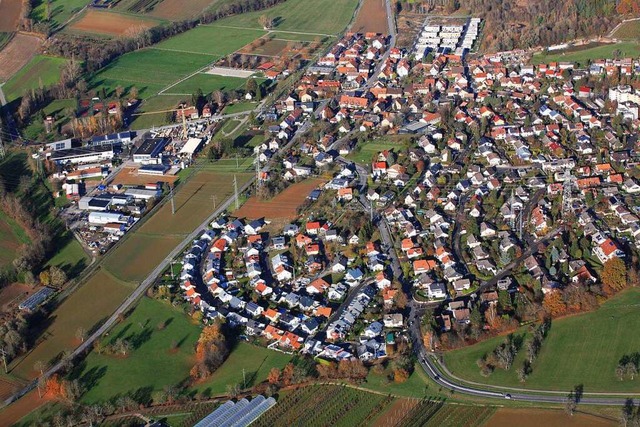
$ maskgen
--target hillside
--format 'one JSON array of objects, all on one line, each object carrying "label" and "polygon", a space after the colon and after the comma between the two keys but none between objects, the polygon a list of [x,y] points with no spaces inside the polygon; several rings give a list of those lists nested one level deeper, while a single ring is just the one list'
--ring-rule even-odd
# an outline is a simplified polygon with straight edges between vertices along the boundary
[{"label": "hillside", "polygon": [[[481,47],[482,51],[489,52],[557,44],[577,38],[605,35],[622,19],[621,13],[626,14],[628,9],[633,10],[633,6],[616,9],[617,0],[468,0],[464,2],[457,0],[431,0],[420,2],[401,1],[399,8],[423,13],[466,14],[483,18],[485,22]],[[636,0],[626,0],[626,3],[635,3]]]}]

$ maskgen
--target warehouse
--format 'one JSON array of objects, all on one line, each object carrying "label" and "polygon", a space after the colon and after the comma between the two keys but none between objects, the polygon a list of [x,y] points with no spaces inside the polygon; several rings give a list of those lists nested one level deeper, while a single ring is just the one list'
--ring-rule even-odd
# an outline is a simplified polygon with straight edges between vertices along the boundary
[{"label": "warehouse", "polygon": [[162,164],[162,153],[167,145],[169,144],[170,140],[169,138],[146,138],[139,147],[138,147],[133,156],[133,161],[137,163],[148,164]]},{"label": "warehouse", "polygon": [[125,191],[125,195],[130,196],[137,200],[149,200],[156,197],[159,197],[162,193],[158,190],[153,190],[141,188],[130,188]]},{"label": "warehouse", "polygon": [[129,223],[129,217],[120,213],[114,212],[92,212],[89,214],[88,221],[89,223],[95,225],[103,225],[111,223]]},{"label": "warehouse", "polygon": [[182,148],[179,153],[180,155],[185,156],[191,159],[195,153],[199,150],[203,142],[201,138],[189,138],[188,140]]},{"label": "warehouse", "polygon": [[114,148],[110,143],[102,146],[91,147],[73,148],[58,150],[51,153],[50,158],[53,161],[59,164],[64,164],[71,163],[75,164],[80,163],[91,163],[112,160],[115,155]]}]

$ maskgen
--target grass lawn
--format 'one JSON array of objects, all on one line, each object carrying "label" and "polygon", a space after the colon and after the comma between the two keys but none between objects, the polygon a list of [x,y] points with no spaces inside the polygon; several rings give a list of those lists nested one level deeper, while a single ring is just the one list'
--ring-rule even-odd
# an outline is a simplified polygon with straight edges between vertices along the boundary
[{"label": "grass lawn", "polygon": [[[70,374],[70,378],[78,378],[87,390],[81,400],[86,403],[104,402],[119,395],[138,394],[151,396],[153,392],[162,391],[163,387],[175,385],[186,379],[193,364],[194,347],[202,328],[195,324],[182,312],[174,308],[170,304],[144,297],[138,304],[130,316],[123,322],[117,325],[102,341],[106,344],[113,344],[117,338],[127,339],[133,348],[126,358],[93,352]],[[163,321],[167,326],[159,331],[158,326]],[[171,351],[173,341],[178,345],[177,350]]]},{"label": "grass lawn", "polygon": [[240,120],[235,119],[231,119],[227,121],[226,121],[221,128],[221,132],[225,134],[228,134],[234,131],[240,124]]},{"label": "grass lawn", "polygon": [[254,40],[261,37],[267,33],[266,31],[257,29],[253,30],[247,29],[225,28],[223,29],[210,26],[199,26],[193,29],[155,45],[155,48],[181,52],[191,52],[211,55],[219,58],[234,52],[240,49]]},{"label": "grass lawn", "polygon": [[397,149],[402,148],[401,144],[394,142],[388,142],[380,141],[378,142],[369,142],[357,146],[356,150],[348,155],[347,158],[358,163],[364,164],[368,164],[372,161],[373,156],[384,150],[389,150],[395,148]]},{"label": "grass lawn", "polygon": [[22,244],[26,244],[30,242],[29,236],[26,233],[16,222],[1,211],[0,212],[0,267],[10,265],[16,256],[17,251]]},{"label": "grass lawn", "polygon": [[258,106],[257,102],[246,101],[248,102],[239,102],[232,104],[228,105],[223,109],[222,114],[232,114],[254,110]]},{"label": "grass lawn", "polygon": [[[622,355],[640,351],[640,337],[636,332],[640,324],[638,309],[640,302],[640,289],[632,288],[609,300],[597,311],[554,321],[538,358],[533,364],[533,371],[524,385],[528,388],[534,388],[557,390],[569,390],[579,384],[584,385],[585,392],[605,391],[610,392],[640,392],[640,383],[636,380],[620,381],[615,375],[615,369]],[[526,356],[526,352],[523,348],[517,356],[511,371],[497,370],[487,378],[482,377],[475,362],[483,355],[492,351],[503,341],[505,337],[498,337],[466,348],[450,352],[445,355],[445,362],[452,373],[464,379],[493,385],[522,386],[516,375],[516,369],[521,366]],[[527,329],[522,329],[517,334],[524,334]]]},{"label": "grass lawn", "polygon": [[[191,96],[171,96],[162,94],[146,99],[138,110],[140,112],[151,112],[168,110],[174,108],[182,102],[191,100]],[[170,115],[172,114],[164,112],[162,113],[141,115],[135,116],[131,124],[132,129],[147,129],[153,126],[159,126],[168,124],[172,122]]]},{"label": "grass lawn", "polygon": [[297,33],[282,31],[272,31],[271,34],[275,37],[273,38],[277,40],[298,41],[304,41],[311,42],[317,40],[324,40],[328,38],[311,34]]},{"label": "grass lawn", "polygon": [[620,26],[613,35],[613,37],[623,40],[637,40],[640,36],[640,21],[631,21],[623,23]]},{"label": "grass lawn", "polygon": [[83,327],[89,332],[98,324],[110,316],[117,307],[133,290],[133,285],[120,282],[103,270],[100,270],[61,304],[51,315],[48,324],[41,326],[46,327],[46,332],[35,348],[24,357],[18,359],[9,366],[11,374],[23,379],[33,378],[36,374],[33,368],[35,362],[40,361],[48,362],[60,356],[63,351],[72,349],[79,344],[75,335],[78,328]]},{"label": "grass lawn", "polygon": [[[55,122],[54,126],[58,126],[64,124],[69,121],[69,117],[66,116],[65,110],[68,108],[76,108],[78,102],[74,99],[68,99],[64,100],[55,100],[42,109],[47,116],[51,115],[55,118]],[[46,134],[44,124],[44,123],[37,117],[29,123],[23,131],[24,138],[33,140],[44,139],[50,141],[55,140],[55,134],[53,133]]]},{"label": "grass lawn", "polygon": [[207,74],[203,73],[199,73],[180,83],[166,90],[166,93],[170,95],[191,95],[200,88],[205,95],[215,91],[229,91],[244,87],[246,79],[242,78]]},{"label": "grass lawn", "polygon": [[243,369],[245,370],[246,384],[248,388],[263,381],[267,378],[269,372],[273,367],[282,368],[292,359],[289,355],[262,347],[249,344],[241,341],[233,350],[222,366],[207,380],[193,387],[193,389],[206,395],[213,395],[225,393],[227,385],[239,384],[242,388],[243,382]]},{"label": "grass lawn", "polygon": [[72,236],[69,235],[65,244],[57,250],[55,255],[49,259],[46,265],[49,266],[56,266],[63,269],[67,273],[68,277],[73,277],[78,275],[89,263],[89,258],[79,242]]},{"label": "grass lawn", "polygon": [[21,97],[25,90],[37,89],[40,85],[45,86],[49,86],[58,82],[60,78],[60,72],[67,60],[63,58],[54,57],[42,55],[37,55],[24,67],[10,79],[3,87],[4,92],[8,103]]},{"label": "grass lawn", "polygon": [[227,18],[217,22],[211,26],[225,25],[260,29],[259,17],[265,15],[274,21],[274,30],[283,30],[334,35],[344,30],[350,21],[356,9],[358,2],[354,0],[316,0],[311,8],[307,0],[289,0],[266,10],[245,13]]},{"label": "grass lawn", "polygon": [[622,42],[618,43],[602,45],[593,47],[588,47],[578,50],[572,50],[563,52],[544,54],[544,53],[533,55],[531,62],[534,64],[554,62],[559,61],[586,64],[589,60],[613,58],[616,50],[620,51],[620,57],[636,57],[640,56],[640,43],[634,42]]},{"label": "grass lawn", "polygon": [[403,383],[398,383],[388,380],[387,376],[390,372],[390,370],[381,375],[376,374],[371,370],[366,380],[361,387],[374,391],[379,392],[389,393],[400,396],[419,398],[427,396],[436,396],[439,394],[437,389],[434,389],[433,383],[430,384],[429,379],[420,366],[416,365],[414,371],[410,376],[408,380]]}]

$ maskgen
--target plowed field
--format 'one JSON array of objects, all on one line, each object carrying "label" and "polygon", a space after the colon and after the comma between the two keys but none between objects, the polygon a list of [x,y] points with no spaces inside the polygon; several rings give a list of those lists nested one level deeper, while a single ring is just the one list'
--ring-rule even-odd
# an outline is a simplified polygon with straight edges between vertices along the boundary
[{"label": "plowed field", "polygon": [[16,30],[20,14],[21,8],[21,0],[0,0],[0,32],[12,32]]},{"label": "plowed field", "polygon": [[150,28],[156,25],[156,21],[113,13],[94,10],[89,10],[78,20],[72,24],[69,28],[71,30],[89,33],[100,34],[110,36],[121,36],[131,29],[138,28]]},{"label": "plowed field", "polygon": [[6,47],[0,53],[0,78],[0,82],[5,82],[18,71],[27,64],[38,51],[41,45],[41,41],[38,37],[21,34],[16,34]]},{"label": "plowed field", "polygon": [[309,179],[302,182],[292,185],[270,200],[261,200],[254,196],[249,199],[234,215],[251,219],[265,218],[270,219],[294,219],[297,215],[297,209],[305,200],[312,190],[318,187],[323,181],[319,179]]}]

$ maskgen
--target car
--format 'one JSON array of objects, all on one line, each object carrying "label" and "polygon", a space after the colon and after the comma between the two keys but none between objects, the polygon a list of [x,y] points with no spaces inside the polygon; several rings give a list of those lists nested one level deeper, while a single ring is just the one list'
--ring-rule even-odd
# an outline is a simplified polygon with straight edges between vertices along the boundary
[{"label": "car", "polygon": [[510,394],[506,393],[508,394],[504,394],[504,398],[510,400],[512,398]]}]

